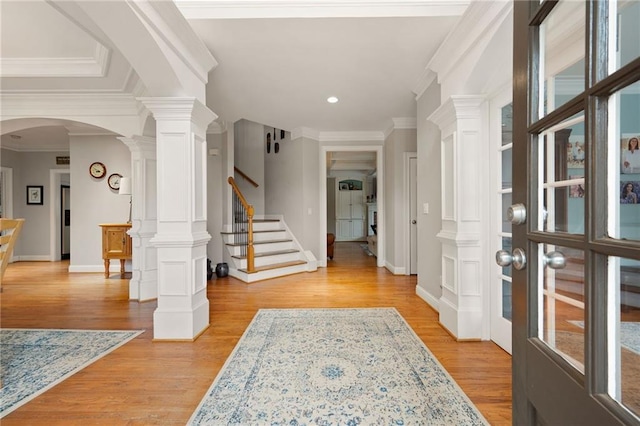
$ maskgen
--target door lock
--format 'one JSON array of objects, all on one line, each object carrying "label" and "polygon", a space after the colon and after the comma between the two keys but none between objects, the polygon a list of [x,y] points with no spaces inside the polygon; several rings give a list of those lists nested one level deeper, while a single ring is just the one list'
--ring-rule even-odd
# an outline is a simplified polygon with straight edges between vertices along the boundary
[{"label": "door lock", "polygon": [[514,249],[512,254],[505,250],[500,250],[496,252],[496,262],[499,266],[504,267],[511,265],[518,270],[523,270],[526,266],[526,256],[524,250],[518,248]]},{"label": "door lock", "polygon": [[508,207],[507,212],[507,216],[508,220],[510,220],[512,224],[516,225],[520,225],[526,223],[526,208],[524,204],[518,203],[519,204],[514,204]]}]

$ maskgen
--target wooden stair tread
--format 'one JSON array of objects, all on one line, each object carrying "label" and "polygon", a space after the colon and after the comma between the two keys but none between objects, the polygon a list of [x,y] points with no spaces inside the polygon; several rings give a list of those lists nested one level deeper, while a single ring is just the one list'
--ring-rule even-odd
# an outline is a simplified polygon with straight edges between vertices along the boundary
[{"label": "wooden stair tread", "polygon": [[[271,256],[283,254],[299,253],[301,251],[297,249],[290,249],[286,250],[274,251],[262,253],[255,253],[254,257],[256,258],[261,257]],[[246,256],[242,256],[234,255],[233,258],[240,259],[246,259]]]},{"label": "wooden stair tread", "polygon": [[[274,230],[254,230],[253,233],[255,234],[260,233],[279,232],[285,232],[285,230],[283,229],[276,229]],[[247,234],[247,231],[240,231],[238,232],[220,232],[221,235],[228,235],[243,234]]]},{"label": "wooden stair tread", "polygon": [[[278,219],[253,219],[253,223],[276,223],[281,221]],[[234,223],[238,224],[246,224],[249,222],[247,221],[239,221]]]},{"label": "wooden stair tread", "polygon": [[[294,240],[290,239],[279,239],[277,240],[276,240],[254,241],[254,246],[256,245],[263,244],[276,243],[291,242]],[[240,246],[247,245],[244,243],[228,243],[225,245],[230,246]]]},{"label": "wooden stair tread", "polygon": [[292,266],[302,265],[308,262],[300,260],[298,261],[293,261],[275,264],[256,267],[253,272],[249,272],[245,269],[239,269],[238,271],[246,273],[253,273],[270,270],[282,268]]}]

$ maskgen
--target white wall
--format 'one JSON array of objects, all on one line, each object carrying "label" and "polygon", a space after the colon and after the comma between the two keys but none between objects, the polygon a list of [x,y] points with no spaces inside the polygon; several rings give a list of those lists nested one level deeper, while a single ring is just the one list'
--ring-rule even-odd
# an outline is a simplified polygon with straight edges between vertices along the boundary
[{"label": "white wall", "polygon": [[265,173],[266,135],[264,126],[260,124],[243,119],[234,124],[235,133],[234,144],[234,152],[235,166],[260,185],[256,188],[236,173],[235,179],[237,184],[249,204],[253,205],[256,216],[265,214]]},{"label": "white wall", "polygon": [[[274,144],[272,140],[271,153],[265,155],[265,215],[283,215],[285,220],[291,231],[303,246],[304,224],[303,210],[304,206],[303,186],[304,166],[303,158],[305,140],[301,138],[291,141],[290,133],[286,133],[284,140],[278,142],[280,147],[278,155],[274,153]],[[265,128],[265,132],[272,133],[273,128]]]},{"label": "white wall", "polygon": [[395,182],[393,177],[396,170],[396,152],[393,146],[395,133],[393,131],[385,141],[384,148],[384,163],[386,180],[381,184],[384,186],[385,197],[384,201],[386,215],[384,219],[384,225],[389,231],[387,234],[385,267],[394,273],[396,265],[396,251],[400,249],[395,243],[395,239],[392,232],[394,222],[396,221],[396,210],[394,207],[394,199],[395,201],[394,188]]},{"label": "white wall", "polygon": [[223,229],[223,205],[224,189],[228,186],[227,179],[228,177],[223,166],[224,157],[223,151],[227,136],[227,133],[221,134],[207,134],[207,151],[209,154],[211,149],[218,150],[216,155],[208,154],[207,161],[207,230],[211,237],[207,247],[207,256],[211,261],[214,268],[216,264],[224,261],[223,256],[223,252],[224,248],[221,233]]},{"label": "white wall", "polygon": [[[3,149],[1,156],[1,166],[13,168],[13,217],[27,219],[14,249],[14,260],[49,260],[50,252],[50,209],[52,200],[50,198],[50,169],[65,169],[69,166],[56,164],[56,156],[68,156],[69,152],[17,152]],[[26,205],[26,185],[43,186],[43,205]]]},{"label": "white wall", "polygon": [[[418,275],[417,292],[437,310],[437,301],[441,295],[441,244],[437,237],[442,227],[441,218],[441,165],[440,132],[437,126],[426,119],[440,104],[440,86],[435,82],[417,99],[417,138],[418,168],[417,173],[418,235]],[[427,202],[429,206],[429,214],[423,214],[423,206]]]},{"label": "white wall", "polygon": [[275,155],[273,140],[270,154],[266,154],[265,161],[265,208],[266,215],[283,215],[289,228],[305,250],[311,250],[315,257],[319,259],[321,246],[325,241],[319,242],[317,233],[320,218],[319,181],[318,142],[312,139],[302,137],[291,140],[291,134],[286,131],[284,140],[278,139],[279,147],[279,153]]},{"label": "white wall", "polygon": [[[101,223],[126,223],[129,215],[129,197],[120,195],[109,187],[107,183],[108,176],[113,173],[118,173],[124,176],[131,176],[131,163],[130,152],[127,146],[113,136],[70,136],[71,176],[71,253],[70,272],[97,272],[105,270],[101,253]],[[107,171],[106,176],[101,179],[94,179],[89,174],[89,165],[95,161],[99,161],[106,165]]]},{"label": "white wall", "polygon": [[326,245],[326,238],[320,240],[317,231],[320,225],[320,200],[319,163],[318,159],[319,153],[319,144],[317,140],[303,138],[303,151],[302,186],[303,202],[302,206],[303,210],[303,230],[302,239],[298,239],[304,248],[312,251],[316,259],[320,259],[321,245]]}]

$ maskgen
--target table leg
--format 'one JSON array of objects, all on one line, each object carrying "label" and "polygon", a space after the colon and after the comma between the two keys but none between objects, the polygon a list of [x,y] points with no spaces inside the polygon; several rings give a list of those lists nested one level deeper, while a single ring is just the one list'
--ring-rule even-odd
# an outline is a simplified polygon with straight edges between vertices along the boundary
[{"label": "table leg", "polygon": [[125,276],[125,259],[120,259],[120,274],[121,278],[124,278]]},{"label": "table leg", "polygon": [[105,273],[104,271],[105,277],[105,278],[109,278],[109,274],[110,260],[108,259],[104,259]]}]

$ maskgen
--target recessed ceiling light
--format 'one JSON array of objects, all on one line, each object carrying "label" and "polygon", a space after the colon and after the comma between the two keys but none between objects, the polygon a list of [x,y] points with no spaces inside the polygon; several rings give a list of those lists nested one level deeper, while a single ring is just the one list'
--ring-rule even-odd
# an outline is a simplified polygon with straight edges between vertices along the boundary
[{"label": "recessed ceiling light", "polygon": [[330,96],[332,97],[327,98],[327,102],[331,103],[334,104],[332,103],[336,103],[338,102],[338,98],[334,96]]}]

